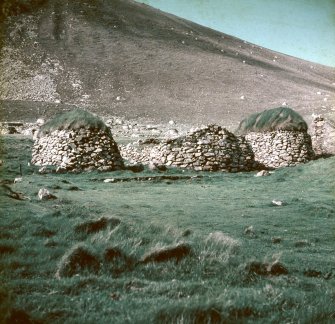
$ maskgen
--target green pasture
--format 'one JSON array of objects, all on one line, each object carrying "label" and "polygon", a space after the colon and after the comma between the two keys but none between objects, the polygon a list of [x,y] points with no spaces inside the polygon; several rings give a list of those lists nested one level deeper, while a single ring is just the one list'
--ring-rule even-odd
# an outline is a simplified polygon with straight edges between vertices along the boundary
[{"label": "green pasture", "polygon": [[[128,171],[55,174],[37,174],[38,167],[28,166],[32,144],[31,139],[21,136],[10,135],[1,137],[1,153],[0,278],[0,322],[43,323],[333,323],[335,319],[335,231],[334,178],[335,158],[321,159],[297,167],[280,169],[266,177],[255,177],[255,172],[246,173],[196,172],[173,169],[163,172],[145,170],[139,173]],[[190,247],[190,253],[158,262],[145,262],[145,256],[153,252],[182,245]],[[37,194],[40,188],[46,188],[58,198],[44,201],[38,199]],[[22,182],[12,183],[21,173]],[[273,204],[273,200],[282,202],[281,206]],[[104,179],[115,179],[105,184]]]}]

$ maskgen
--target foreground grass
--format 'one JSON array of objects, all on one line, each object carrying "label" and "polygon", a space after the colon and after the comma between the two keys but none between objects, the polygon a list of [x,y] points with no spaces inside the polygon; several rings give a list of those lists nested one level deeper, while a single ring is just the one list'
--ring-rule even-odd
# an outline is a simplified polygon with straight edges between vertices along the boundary
[{"label": "foreground grass", "polygon": [[[157,173],[147,170],[140,173],[126,172],[36,175],[34,168],[27,166],[32,142],[24,137],[7,136],[2,139],[2,181],[1,194],[0,271],[1,275],[0,310],[3,318],[6,313],[14,320],[42,323],[221,323],[253,323],[330,323],[335,320],[334,261],[335,208],[333,179],[335,158],[315,161],[298,167],[278,170],[269,177],[254,177],[254,173],[198,173],[187,171],[170,170],[165,173]],[[161,262],[144,262],[145,256],[166,247],[177,247],[184,244],[192,251],[179,258],[173,257]],[[48,188],[58,199],[42,201],[37,200],[37,191],[43,187]],[[268,268],[272,265],[279,265],[287,271],[269,272],[262,270],[262,265]],[[23,174],[22,182],[11,183],[18,176],[20,163]],[[21,194],[26,200],[15,200],[8,190]],[[282,206],[272,205],[272,199],[284,202]],[[114,178],[115,182],[103,183],[105,178]]]}]

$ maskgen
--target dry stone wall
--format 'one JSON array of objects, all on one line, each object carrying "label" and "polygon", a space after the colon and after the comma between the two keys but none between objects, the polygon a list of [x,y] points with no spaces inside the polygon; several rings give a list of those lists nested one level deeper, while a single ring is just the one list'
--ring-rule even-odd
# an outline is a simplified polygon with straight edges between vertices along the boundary
[{"label": "dry stone wall", "polygon": [[167,166],[191,169],[199,171],[227,171],[232,172],[245,171],[249,171],[256,167],[254,160],[254,156],[250,146],[243,137],[237,137],[222,127],[215,125],[210,125],[205,128],[190,133],[185,136],[169,140],[166,140],[157,145],[141,150],[139,149],[135,150],[130,146],[123,147],[121,151],[124,158],[131,161],[137,160],[137,162],[162,164]]},{"label": "dry stone wall", "polygon": [[279,130],[270,132],[258,133],[253,132],[246,135],[245,138],[252,148],[254,155],[255,161],[268,168],[277,168],[298,165],[296,164],[307,162],[314,158],[314,153],[310,136],[307,132],[291,131],[281,131]]},{"label": "dry stone wall", "polygon": [[96,129],[87,129],[82,128],[75,130],[56,130],[37,139],[35,142],[32,153],[32,164],[43,166],[50,165],[55,165],[68,170],[74,170],[97,169],[103,171],[108,171],[123,168],[123,162],[117,145],[111,135],[102,130]]}]

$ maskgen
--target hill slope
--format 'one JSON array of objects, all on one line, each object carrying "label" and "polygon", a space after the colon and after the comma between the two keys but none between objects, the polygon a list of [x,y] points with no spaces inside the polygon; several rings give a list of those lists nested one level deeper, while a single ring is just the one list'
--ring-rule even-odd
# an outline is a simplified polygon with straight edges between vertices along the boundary
[{"label": "hill slope", "polygon": [[[1,54],[0,95],[2,110],[1,114],[5,119],[34,118],[42,114],[54,114],[56,110],[68,109],[68,105],[84,106],[99,114],[122,115],[128,118],[147,117],[158,121],[175,120],[189,123],[214,122],[227,126],[236,125],[244,117],[253,112],[280,106],[284,102],[306,117],[314,112],[329,111],[334,107],[334,69],[273,52],[162,12],[145,5],[128,0],[86,1],[49,0],[32,12],[10,17],[0,27],[5,30]],[[34,100],[45,103],[35,105]]]}]

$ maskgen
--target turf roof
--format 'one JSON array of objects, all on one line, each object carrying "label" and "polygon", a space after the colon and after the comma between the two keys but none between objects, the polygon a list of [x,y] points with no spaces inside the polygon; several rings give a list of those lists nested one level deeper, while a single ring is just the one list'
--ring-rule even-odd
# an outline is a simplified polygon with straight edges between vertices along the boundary
[{"label": "turf roof", "polygon": [[42,136],[51,132],[55,130],[76,130],[81,128],[90,129],[95,129],[102,130],[109,133],[110,131],[106,124],[98,117],[87,111],[80,109],[76,109],[71,111],[56,115],[53,119],[50,120],[42,126],[39,132],[39,136]]},{"label": "turf roof", "polygon": [[237,132],[241,134],[245,133],[254,132],[266,132],[279,130],[294,131],[307,131],[308,127],[302,116],[290,108],[286,107],[280,107],[271,109],[258,113],[255,113],[249,116],[240,122]]}]

